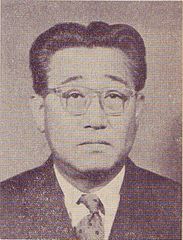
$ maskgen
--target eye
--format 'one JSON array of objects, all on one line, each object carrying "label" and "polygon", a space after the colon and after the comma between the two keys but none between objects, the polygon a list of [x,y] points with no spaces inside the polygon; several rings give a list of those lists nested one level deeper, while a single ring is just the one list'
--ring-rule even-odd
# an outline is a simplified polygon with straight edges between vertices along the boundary
[{"label": "eye", "polygon": [[109,91],[111,92],[107,92],[105,96],[105,98],[118,99],[122,99],[120,100],[126,101],[127,100],[127,96],[119,92],[113,91]]},{"label": "eye", "polygon": [[71,98],[75,98],[76,99],[81,97],[82,98],[86,97],[81,93],[82,92],[70,90],[68,91],[63,93],[62,96],[62,97],[67,99]]}]

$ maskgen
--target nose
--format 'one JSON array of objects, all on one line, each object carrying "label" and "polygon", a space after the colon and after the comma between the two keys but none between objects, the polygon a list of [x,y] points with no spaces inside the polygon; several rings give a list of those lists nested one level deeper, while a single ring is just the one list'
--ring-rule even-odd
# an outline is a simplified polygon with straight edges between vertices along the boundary
[{"label": "nose", "polygon": [[85,121],[84,128],[88,128],[96,130],[99,130],[106,129],[108,125],[108,120],[106,115],[103,109],[102,110],[102,105],[101,105],[99,100],[98,97],[94,97],[96,98],[93,98],[88,110],[87,109],[87,113],[83,116],[85,116]]}]

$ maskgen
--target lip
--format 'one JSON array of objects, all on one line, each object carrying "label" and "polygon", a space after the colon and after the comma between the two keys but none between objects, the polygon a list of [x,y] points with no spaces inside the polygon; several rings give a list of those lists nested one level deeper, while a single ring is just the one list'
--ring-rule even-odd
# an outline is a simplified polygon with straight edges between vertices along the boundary
[{"label": "lip", "polygon": [[103,141],[99,140],[101,141],[86,141],[77,145],[78,146],[86,145],[97,144],[106,145],[110,146],[112,145],[108,142],[101,140]]}]

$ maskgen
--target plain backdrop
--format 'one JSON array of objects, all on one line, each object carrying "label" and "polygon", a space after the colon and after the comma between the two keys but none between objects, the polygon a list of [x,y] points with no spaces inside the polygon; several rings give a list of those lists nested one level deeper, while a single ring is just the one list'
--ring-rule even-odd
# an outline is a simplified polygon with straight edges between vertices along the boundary
[{"label": "plain backdrop", "polygon": [[0,129],[1,135],[0,178],[3,180],[28,169],[41,165],[48,157],[50,153],[43,134],[38,132],[34,123],[28,104],[28,98],[33,93],[32,86],[31,74],[29,70],[29,50],[32,43],[39,34],[56,24],[62,22],[75,22],[86,24],[92,21],[105,21],[111,24],[118,23],[123,23],[131,25],[139,31],[145,42],[147,53],[148,76],[145,88],[143,91],[146,97],[146,103],[142,119],[133,150],[130,154],[131,159],[138,165],[160,174],[179,181],[181,180],[181,51],[181,2],[168,2],[164,1],[156,2],[126,2],[74,1],[69,1],[65,2],[61,1],[9,0],[1,0],[2,54],[1,95],[1,125]]}]

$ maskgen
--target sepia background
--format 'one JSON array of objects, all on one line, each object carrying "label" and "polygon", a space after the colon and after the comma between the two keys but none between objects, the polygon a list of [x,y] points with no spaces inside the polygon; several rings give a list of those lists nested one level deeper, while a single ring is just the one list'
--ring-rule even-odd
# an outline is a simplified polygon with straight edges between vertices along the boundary
[{"label": "sepia background", "polygon": [[56,24],[62,22],[75,22],[86,24],[92,21],[105,21],[110,24],[119,23],[124,23],[132,26],[139,31],[145,42],[147,53],[148,76],[145,88],[143,91],[146,97],[146,103],[141,123],[133,150],[130,154],[131,159],[138,165],[145,168],[178,181],[181,181],[181,51],[181,2],[168,2],[164,1],[156,2],[137,2],[127,1],[123,2],[81,1],[65,1],[5,0],[1,0],[1,7],[2,54],[1,97],[1,124],[0,129],[1,135],[0,180],[3,180],[21,172],[35,167],[41,165],[49,156],[49,150],[43,135],[38,132],[32,118],[28,103],[29,96],[33,93],[32,86],[31,74],[29,70],[29,50],[32,43],[39,34]]}]

